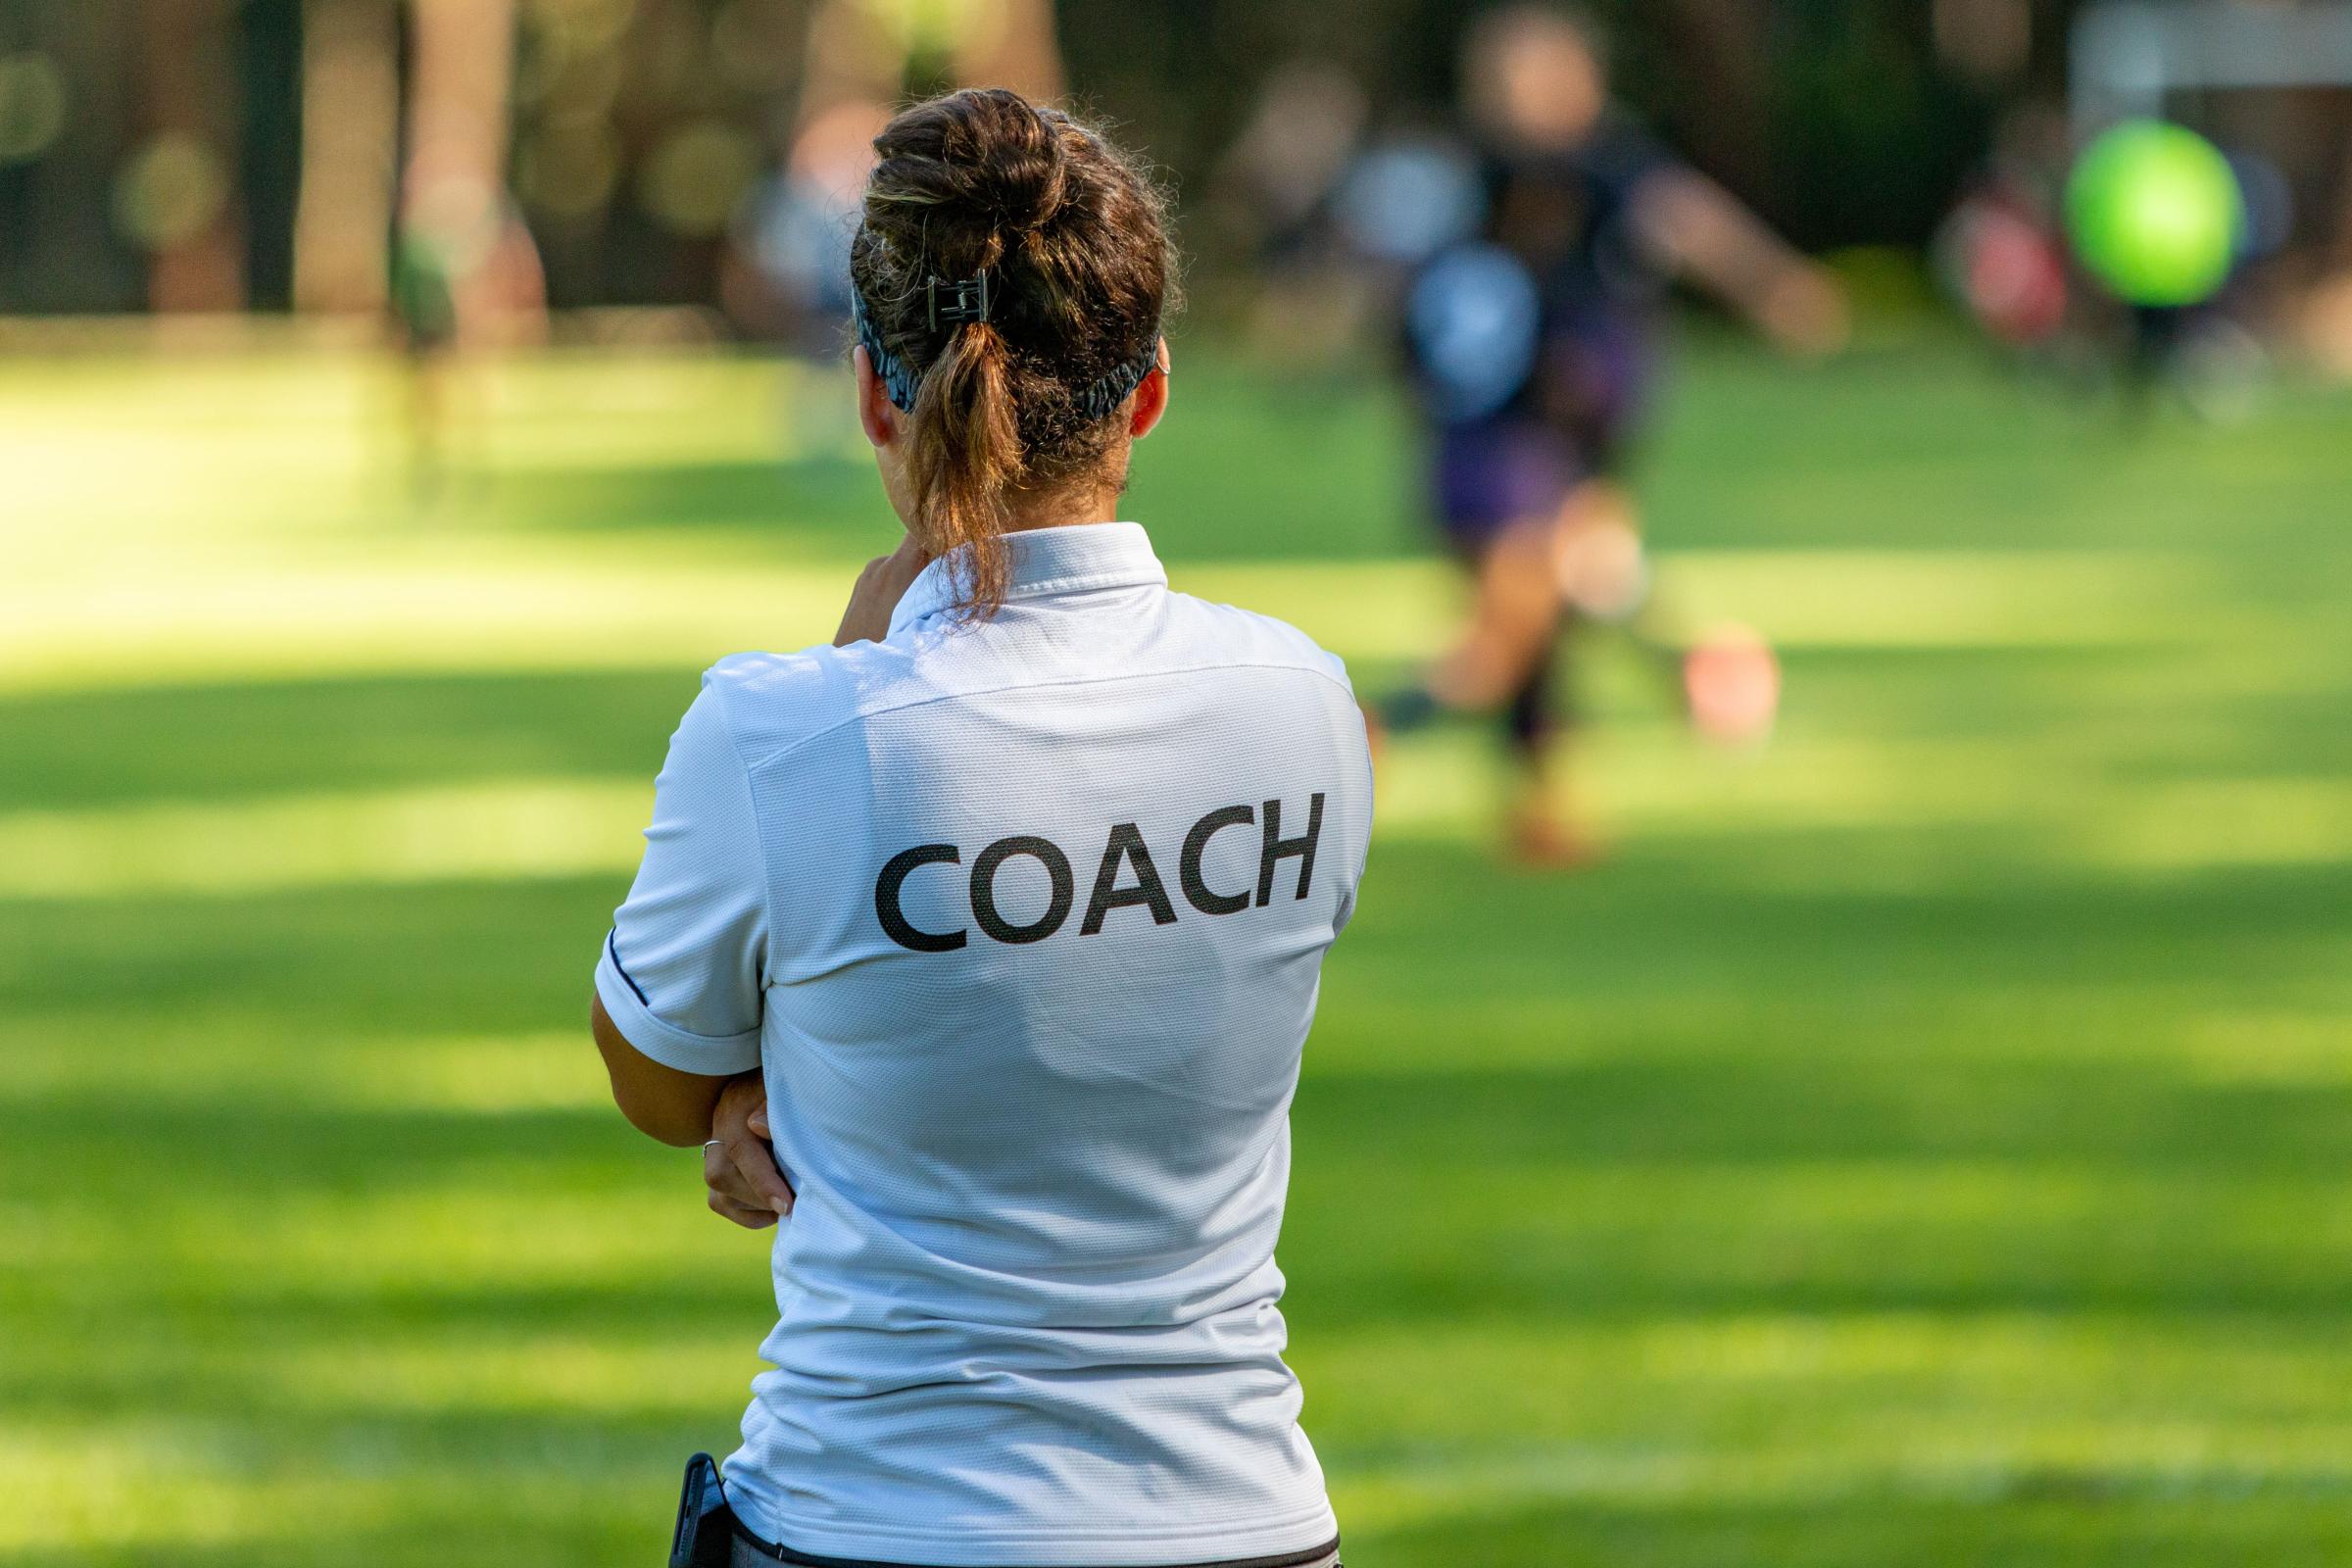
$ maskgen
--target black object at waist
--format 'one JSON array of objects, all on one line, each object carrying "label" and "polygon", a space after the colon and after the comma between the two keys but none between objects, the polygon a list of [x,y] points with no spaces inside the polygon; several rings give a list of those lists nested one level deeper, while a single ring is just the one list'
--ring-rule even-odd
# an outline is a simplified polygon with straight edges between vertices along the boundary
[{"label": "black object at waist", "polygon": [[[791,1568],[922,1568],[917,1565],[808,1555],[762,1540],[753,1534],[738,1520],[733,1520],[734,1568],[763,1568],[769,1564],[781,1564]],[[1166,1568],[1343,1568],[1338,1555],[1340,1543],[1336,1540],[1308,1551],[1249,1558],[1166,1565]]]}]

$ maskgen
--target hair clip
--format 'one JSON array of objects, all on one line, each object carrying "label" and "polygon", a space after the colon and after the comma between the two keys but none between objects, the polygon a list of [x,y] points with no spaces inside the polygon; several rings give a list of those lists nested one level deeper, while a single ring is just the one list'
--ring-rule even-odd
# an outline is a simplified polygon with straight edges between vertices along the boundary
[{"label": "hair clip", "polygon": [[[927,278],[925,285],[927,321],[930,331],[937,332],[942,326],[967,321],[986,323],[991,319],[991,300],[988,275],[985,270],[968,279],[944,280],[935,276]],[[944,304],[940,296],[944,290],[950,296]]]}]

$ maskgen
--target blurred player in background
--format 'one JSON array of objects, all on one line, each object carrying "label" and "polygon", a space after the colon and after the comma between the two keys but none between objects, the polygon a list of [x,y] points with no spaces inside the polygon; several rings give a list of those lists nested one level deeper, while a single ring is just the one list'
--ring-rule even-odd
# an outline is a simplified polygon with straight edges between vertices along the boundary
[{"label": "blurred player in background", "polygon": [[1933,254],[1943,287],[1990,340],[2030,363],[2054,353],[2076,313],[2060,207],[2071,151],[2063,109],[2053,105],[2028,102],[2008,110],[1998,122],[1985,167],[1974,176],[1936,234]]},{"label": "blurred player in background", "polygon": [[2234,322],[2225,295],[2249,258],[2252,235],[2239,171],[2220,148],[2187,126],[2145,118],[2110,124],[2082,148],[2068,176],[2064,196],[2066,229],[2075,257],[2102,294],[2126,311],[2122,368],[2129,411],[2143,416],[2159,385],[2180,391],[2192,409],[2211,417],[2242,412],[2262,354],[2254,339]]},{"label": "blurred player in background", "polygon": [[1203,219],[1222,234],[1227,249],[1250,257],[1255,291],[1249,319],[1249,336],[1260,360],[1285,371],[1330,369],[1372,313],[1375,282],[1362,265],[1364,249],[1334,244],[1332,199],[1348,174],[1371,110],[1367,94],[1348,73],[1333,61],[1305,55],[1277,66],[1260,84],[1254,106],[1210,182]]},{"label": "blurred player in background", "polygon": [[467,6],[419,6],[413,15],[398,208],[389,259],[387,300],[406,376],[409,460],[413,486],[421,495],[434,494],[451,475],[455,445],[478,437],[483,417],[464,371],[466,357],[479,351],[544,342],[547,325],[546,281],[539,251],[504,180],[512,112],[514,12],[512,0],[482,0]]},{"label": "blurred player in background", "polygon": [[936,71],[955,81],[1010,88],[1037,102],[1054,102],[1066,92],[1066,77],[1051,0],[991,0],[982,4],[924,0],[816,0],[808,7],[796,104],[780,157],[740,211],[721,257],[721,303],[739,331],[823,361],[835,361],[843,350],[841,327],[850,303],[849,257],[874,157],[872,143],[906,97],[911,77]]},{"label": "blurred player in background", "polygon": [[463,356],[471,351],[542,342],[546,331],[545,278],[537,249],[521,218],[502,192],[483,190],[479,211],[468,211],[473,191],[460,191],[460,203],[424,204],[404,213],[393,241],[387,276],[392,337],[404,365],[410,481],[418,498],[432,498],[450,480],[462,445],[478,435],[482,414],[463,372]]},{"label": "blurred player in background", "polygon": [[1619,476],[1652,385],[1666,286],[1684,276],[1718,296],[1787,351],[1813,356],[1840,346],[1847,326],[1843,297],[1829,275],[1785,246],[1730,195],[1648,139],[1610,106],[1598,37],[1585,20],[1528,5],[1490,14],[1470,33],[1463,65],[1464,111],[1482,194],[1470,238],[1437,251],[1411,282],[1403,304],[1405,337],[1421,405],[1432,427],[1434,504],[1447,542],[1475,576],[1474,612],[1461,639],[1412,686],[1382,703],[1375,716],[1395,735],[1448,712],[1498,712],[1504,718],[1519,777],[1509,822],[1512,851],[1528,863],[1570,866],[1591,858],[1591,842],[1563,811],[1547,766],[1560,724],[1553,695],[1555,649],[1564,632],[1590,622],[1621,627],[1665,662],[1679,662],[1692,721],[1713,735],[1755,734],[1768,724],[1777,696],[1777,665],[1758,640],[1726,636],[1686,652],[1655,631],[1633,503]]},{"label": "blurred player in background", "polygon": [[778,122],[783,133],[774,163],[739,206],[720,254],[720,304],[736,331],[784,355],[781,446],[786,454],[860,458],[866,447],[848,407],[833,396],[852,295],[849,261],[875,157],[873,143],[914,83],[932,78],[1007,88],[1043,104],[1063,98],[1066,78],[1052,0],[809,0],[792,111]]}]

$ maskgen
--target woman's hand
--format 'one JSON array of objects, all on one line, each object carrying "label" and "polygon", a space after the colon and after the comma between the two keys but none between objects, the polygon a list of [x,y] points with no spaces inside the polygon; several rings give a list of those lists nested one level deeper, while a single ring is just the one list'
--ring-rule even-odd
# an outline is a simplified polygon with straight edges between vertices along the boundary
[{"label": "woman's hand", "polygon": [[766,1228],[791,1211],[796,1196],[776,1165],[771,1148],[763,1077],[757,1069],[730,1080],[720,1094],[711,1117],[711,1141],[703,1148],[709,1208],[737,1224],[755,1230]]},{"label": "woman's hand", "polygon": [[913,580],[930,559],[911,535],[907,535],[893,554],[870,561],[859,574],[833,643],[838,647],[860,641],[881,642],[888,634],[892,612]]}]

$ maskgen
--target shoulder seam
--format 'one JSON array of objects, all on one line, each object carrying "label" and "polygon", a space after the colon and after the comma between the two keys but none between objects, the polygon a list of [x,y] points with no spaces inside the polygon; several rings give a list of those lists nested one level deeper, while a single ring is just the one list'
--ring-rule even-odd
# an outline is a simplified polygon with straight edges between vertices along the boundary
[{"label": "shoulder seam", "polygon": [[1035,682],[1006,681],[997,685],[938,694],[845,716],[809,734],[793,740],[746,765],[747,773],[763,769],[848,726],[892,714],[948,702],[1023,689],[1050,689],[1242,669],[1271,669],[1306,675],[1337,687],[1353,702],[1352,688],[1346,680],[1305,663],[1239,661],[1171,666],[1167,668]]}]

